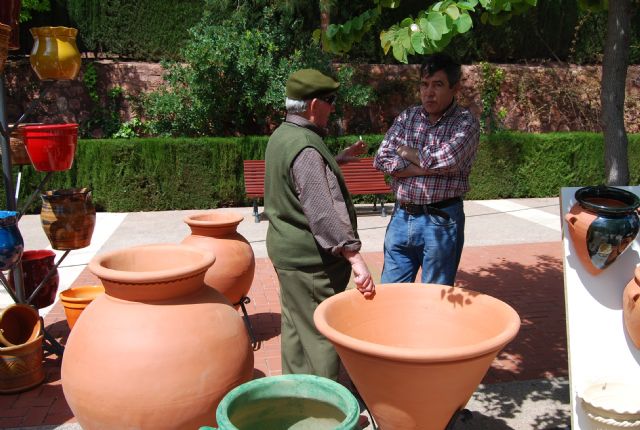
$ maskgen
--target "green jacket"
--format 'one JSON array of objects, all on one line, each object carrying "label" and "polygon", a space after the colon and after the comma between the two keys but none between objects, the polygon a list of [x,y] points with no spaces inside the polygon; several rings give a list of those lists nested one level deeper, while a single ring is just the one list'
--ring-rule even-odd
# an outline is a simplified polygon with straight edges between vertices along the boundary
[{"label": "green jacket", "polygon": [[300,202],[295,192],[295,187],[290,176],[290,169],[296,157],[304,148],[311,147],[318,151],[336,176],[348,210],[352,228],[356,233],[357,219],[353,205],[339,166],[319,135],[309,129],[293,124],[285,122],[278,127],[269,139],[265,157],[265,213],[269,221],[266,243],[268,255],[275,267],[286,269],[294,269],[313,266],[332,264],[342,260],[347,263],[344,258],[335,256],[324,250],[315,241]]}]

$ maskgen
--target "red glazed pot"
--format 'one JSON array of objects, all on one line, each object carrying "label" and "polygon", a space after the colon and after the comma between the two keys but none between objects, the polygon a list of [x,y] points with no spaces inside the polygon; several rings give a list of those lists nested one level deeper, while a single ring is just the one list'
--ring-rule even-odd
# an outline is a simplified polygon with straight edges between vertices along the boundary
[{"label": "red glazed pot", "polygon": [[77,142],[78,124],[73,123],[65,124],[30,125],[24,127],[24,138],[28,154],[34,167],[38,171],[63,171],[72,168]]},{"label": "red glazed pot", "polygon": [[216,257],[216,262],[208,270],[205,276],[205,283],[223,294],[238,309],[241,298],[246,296],[251,286],[255,270],[255,258],[251,246],[245,238],[236,231],[238,224],[244,219],[241,214],[229,212],[213,211],[186,216],[184,220],[191,229],[191,235],[187,236],[181,243],[194,246],[212,252]]},{"label": "red glazed pot", "polygon": [[640,267],[635,268],[635,277],[626,285],[623,295],[623,313],[625,326],[628,334],[636,347],[636,348],[640,349]]},{"label": "red glazed pot", "polygon": [[432,284],[378,284],[375,299],[367,300],[355,289],[340,293],[322,302],[314,312],[314,321],[319,331],[333,343],[348,373],[381,430],[443,430],[454,414],[465,405],[481,381],[498,352],[517,335],[521,322],[516,311],[507,304],[493,297],[461,288]]},{"label": "red glazed pot", "polygon": [[[22,257],[23,281],[23,285],[25,297],[29,298],[33,292],[40,284],[55,265],[55,253],[50,250],[30,250],[24,252]],[[53,273],[31,302],[31,305],[38,309],[44,308],[54,303],[59,283],[59,275],[56,268]],[[15,291],[15,287],[13,281],[13,275],[9,279],[11,288]]]},{"label": "red glazed pot", "polygon": [[74,415],[83,429],[195,429],[212,422],[218,403],[228,391],[253,377],[253,356],[246,328],[240,316],[220,293],[204,284],[204,275],[216,258],[210,253],[188,245],[166,244],[141,246],[114,251],[96,256],[88,267],[102,282],[106,291],[85,308],[69,335],[62,362],[61,376],[64,395]]}]

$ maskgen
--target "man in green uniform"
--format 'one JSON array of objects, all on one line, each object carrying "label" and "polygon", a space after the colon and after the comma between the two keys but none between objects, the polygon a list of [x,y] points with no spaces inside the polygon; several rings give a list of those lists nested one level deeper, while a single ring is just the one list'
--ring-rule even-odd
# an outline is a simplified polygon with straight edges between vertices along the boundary
[{"label": "man in green uniform", "polygon": [[359,252],[361,245],[356,232],[356,214],[338,164],[349,160],[363,152],[364,142],[359,141],[334,158],[324,143],[329,115],[334,109],[335,93],[339,86],[338,82],[314,69],[302,69],[291,74],[286,85],[287,118],[273,133],[266,148],[265,199],[265,213],[269,221],[266,244],[268,253],[279,279],[282,315],[281,332],[282,370],[284,374],[299,373],[312,374],[337,380],[339,368],[339,359],[331,343],[318,332],[313,322],[313,314],[317,306],[325,299],[345,290],[352,271],[357,289],[367,298],[372,298],[375,293],[375,286],[368,268]]}]

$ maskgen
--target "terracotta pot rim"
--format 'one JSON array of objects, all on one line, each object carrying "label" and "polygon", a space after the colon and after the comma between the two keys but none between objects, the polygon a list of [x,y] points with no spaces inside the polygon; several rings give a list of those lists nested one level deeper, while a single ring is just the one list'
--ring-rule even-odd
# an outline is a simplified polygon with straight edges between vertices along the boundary
[{"label": "terracotta pot rim", "polygon": [[[575,193],[575,197],[579,204],[586,210],[597,212],[601,212],[614,215],[618,214],[620,215],[627,214],[634,211],[640,207],[640,197],[629,191],[614,187],[601,185],[597,186],[589,186],[578,189]],[[614,207],[591,202],[587,200],[589,198],[603,198],[617,201],[625,205],[624,206]]]},{"label": "terracotta pot rim", "polygon": [[501,349],[517,335],[521,325],[518,313],[508,304],[492,296],[459,287],[454,287],[436,284],[428,284],[410,283],[402,284],[378,284],[375,289],[379,292],[384,289],[393,288],[420,289],[430,286],[453,288],[463,292],[470,292],[476,295],[475,298],[484,297],[491,301],[499,303],[512,318],[504,328],[497,336],[469,345],[447,348],[410,348],[389,346],[358,339],[344,334],[337,330],[328,323],[326,317],[328,307],[334,302],[345,300],[351,296],[361,296],[360,292],[355,289],[345,291],[327,299],[318,306],[314,314],[314,322],[319,331],[331,341],[340,346],[344,346],[357,352],[368,355],[390,359],[395,361],[427,363],[432,362],[450,362],[468,359],[488,354]]},{"label": "terracotta pot rim", "polygon": [[[244,217],[241,213],[234,212],[205,211],[207,212],[200,212],[185,216],[184,222],[190,226],[205,227],[222,227],[235,226],[242,222]],[[206,218],[211,217],[219,218],[219,220],[211,219],[207,220],[197,218]]]},{"label": "terracotta pot rim", "polygon": [[[59,293],[60,301],[64,304],[78,304],[87,303],[93,300],[101,294],[105,292],[105,288],[101,285],[82,285],[84,286],[71,287]],[[72,292],[86,292],[90,293],[90,295],[83,297],[72,296],[67,293]]]},{"label": "terracotta pot rim", "polygon": [[[214,263],[215,258],[214,254],[189,245],[165,243],[166,244],[157,244],[136,246],[112,251],[97,255],[88,263],[89,270],[99,278],[109,281],[126,284],[136,284],[140,285],[149,284],[153,284],[159,282],[168,282],[193,276],[197,274],[206,272],[209,267]],[[129,254],[142,253],[149,250],[155,250],[169,253],[186,252],[201,256],[199,260],[195,259],[191,264],[169,269],[142,271],[141,272],[113,269],[103,266],[106,260],[125,254]]]},{"label": "terracotta pot rim", "polygon": [[12,352],[19,349],[29,349],[34,346],[35,343],[42,342],[44,335],[45,334],[39,334],[37,337],[29,341],[19,345],[9,346],[5,347],[1,345],[0,346],[0,353],[7,353]]}]

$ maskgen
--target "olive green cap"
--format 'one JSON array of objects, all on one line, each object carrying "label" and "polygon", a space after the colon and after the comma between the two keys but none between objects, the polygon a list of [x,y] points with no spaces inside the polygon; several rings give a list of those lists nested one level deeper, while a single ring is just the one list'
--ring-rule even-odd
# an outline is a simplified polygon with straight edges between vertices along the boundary
[{"label": "olive green cap", "polygon": [[315,69],[302,69],[291,74],[286,84],[286,95],[289,99],[298,100],[308,100],[328,95],[336,91],[340,85],[337,81]]}]

